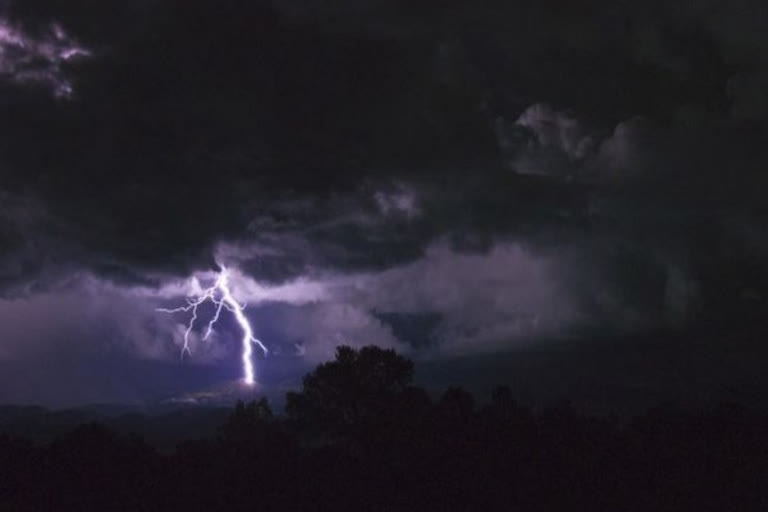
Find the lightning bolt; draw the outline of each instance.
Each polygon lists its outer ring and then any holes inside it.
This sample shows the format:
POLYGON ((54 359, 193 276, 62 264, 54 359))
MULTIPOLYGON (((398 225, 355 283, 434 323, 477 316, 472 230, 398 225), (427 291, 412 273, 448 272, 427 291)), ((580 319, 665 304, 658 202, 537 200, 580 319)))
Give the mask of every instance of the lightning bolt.
POLYGON ((252 357, 252 344, 256 344, 268 355, 268 350, 262 342, 254 337, 252 328, 249 321, 243 312, 245 304, 241 305, 233 297, 229 284, 229 277, 227 268, 221 265, 219 274, 214 284, 200 293, 196 297, 187 299, 187 305, 172 309, 158 308, 158 311, 169 313, 192 313, 184 334, 184 342, 181 353, 182 359, 185 353, 191 355, 189 344, 189 337, 198 319, 198 308, 207 302, 212 303, 216 308, 214 315, 209 321, 203 339, 207 340, 210 336, 214 326, 220 318, 223 308, 232 313, 243 332, 242 343, 242 363, 244 375, 243 381, 249 385, 255 384, 255 378, 252 357))

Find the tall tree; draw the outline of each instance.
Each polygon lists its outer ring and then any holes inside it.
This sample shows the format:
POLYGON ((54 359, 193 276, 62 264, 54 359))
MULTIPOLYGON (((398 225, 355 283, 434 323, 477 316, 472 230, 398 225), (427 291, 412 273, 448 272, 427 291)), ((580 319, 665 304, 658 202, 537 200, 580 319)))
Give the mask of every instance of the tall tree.
POLYGON ((396 404, 398 397, 408 389, 413 377, 413 362, 393 351, 369 345, 359 350, 340 345, 337 349, 335 360, 322 364, 304 377, 301 391, 288 393, 286 409, 291 419, 314 424, 333 431, 346 431, 351 428, 369 426, 387 421, 388 414, 396 404))

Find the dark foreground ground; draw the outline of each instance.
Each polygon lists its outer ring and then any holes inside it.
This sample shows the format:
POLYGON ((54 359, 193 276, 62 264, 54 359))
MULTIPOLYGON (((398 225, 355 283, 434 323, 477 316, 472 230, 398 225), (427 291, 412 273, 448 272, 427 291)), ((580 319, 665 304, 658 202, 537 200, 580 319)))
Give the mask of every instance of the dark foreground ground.
POLYGON ((412 384, 413 364, 393 352, 368 347, 358 351, 340 348, 335 361, 322 365, 305 377, 301 391, 287 394, 285 415, 273 415, 266 400, 238 404, 234 409, 185 410, 151 416, 116 414, 100 422, 77 423, 89 419, 74 412, 57 416, 38 409, 5 409, 6 434, 0 434, 0 511, 53 510, 143 511, 166 510, 524 510, 715 511, 768 510, 768 416, 729 402, 695 412, 661 405, 631 419, 583 414, 566 404, 533 410, 516 403, 510 388, 496 388, 483 406, 476 405, 470 393, 450 387, 438 399, 412 384), (170 437, 157 436, 157 432, 185 431, 190 439, 172 447, 170 437), (38 415, 37 427, 24 432, 22 419, 38 415), (39 432, 46 423, 67 433, 39 432))

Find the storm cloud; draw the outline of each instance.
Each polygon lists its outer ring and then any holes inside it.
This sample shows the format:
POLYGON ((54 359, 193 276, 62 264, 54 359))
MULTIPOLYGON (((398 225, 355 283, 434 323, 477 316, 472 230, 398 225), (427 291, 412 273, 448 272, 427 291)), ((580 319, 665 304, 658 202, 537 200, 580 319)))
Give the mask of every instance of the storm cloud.
MULTIPOLYGON (((744 0, 731 10, 709 1, 687 6, 593 1, 578 7, 561 2, 372 2, 236 1, 215 5, 202 1, 140 1, 112 5, 84 0, 63 3, 38 0, 4 3, 0 15, 0 315, 10 315, 0 346, 0 359, 29 357, 21 347, 91 346, 113 331, 116 345, 139 359, 176 359, 182 318, 158 317, 154 308, 184 297, 192 276, 209 276, 219 263, 239 272, 239 297, 285 355, 323 361, 337 344, 375 343, 425 357, 508 350, 601 329, 625 333, 658 328, 683 329, 714 317, 725 323, 756 318, 765 311, 768 281, 765 197, 766 119, 766 12, 761 3, 744 0), (71 331, 78 341, 61 342, 50 332, 26 332, 17 321, 44 310, 63 312, 94 294, 115 307, 93 309, 87 323, 106 321, 103 329, 80 334, 76 322, 44 321, 58 332, 71 331)), ((228 359, 232 348, 222 331, 221 350, 197 342, 200 364, 228 359)))

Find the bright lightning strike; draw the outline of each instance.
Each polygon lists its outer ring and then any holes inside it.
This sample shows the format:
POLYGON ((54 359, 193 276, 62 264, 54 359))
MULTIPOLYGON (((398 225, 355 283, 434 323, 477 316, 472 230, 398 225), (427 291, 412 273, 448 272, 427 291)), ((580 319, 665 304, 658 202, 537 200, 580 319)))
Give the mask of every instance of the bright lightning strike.
POLYGON ((249 385, 254 385, 255 379, 252 358, 252 343, 258 345, 267 355, 268 351, 261 341, 254 337, 252 327, 243 312, 245 304, 241 305, 234 299, 229 285, 227 269, 223 266, 214 284, 200 293, 194 298, 188 298, 186 306, 170 309, 161 308, 157 310, 168 313, 191 312, 191 316, 184 334, 184 342, 181 355, 190 354, 189 337, 198 318, 198 308, 206 302, 212 303, 216 308, 214 315, 209 321, 203 339, 207 340, 211 334, 214 326, 219 319, 222 309, 226 309, 232 313, 243 331, 242 346, 242 362, 244 374, 244 382, 249 385))

